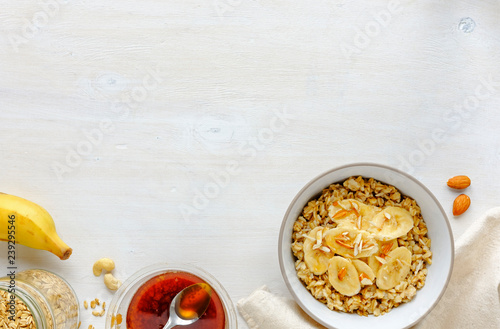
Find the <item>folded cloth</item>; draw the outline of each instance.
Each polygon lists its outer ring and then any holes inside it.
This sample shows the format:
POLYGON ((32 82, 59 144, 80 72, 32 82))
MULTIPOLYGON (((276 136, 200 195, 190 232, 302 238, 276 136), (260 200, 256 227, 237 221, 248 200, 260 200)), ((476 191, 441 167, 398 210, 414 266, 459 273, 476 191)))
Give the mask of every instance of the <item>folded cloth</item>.
MULTIPOLYGON (((449 283, 445 293, 435 308, 420 322, 411 329, 434 329, 451 328, 455 329, 486 328, 500 329, 500 208, 494 208, 488 212, 474 223, 455 243, 455 256, 454 269, 449 283)), ((240 300, 237 304, 238 310, 251 329, 319 329, 324 327, 318 324, 304 312, 300 308, 293 300, 275 295, 264 286, 256 290, 248 297, 240 300)))
POLYGON ((453 328, 459 329, 464 328, 500 328, 500 208, 494 208, 489 211, 472 225, 456 242, 454 268, 451 278, 445 293, 436 307, 420 323, 412 328, 416 329, 453 328))
POLYGON ((324 327, 318 324, 303 311, 293 300, 283 297, 278 297, 270 292, 266 285, 254 291, 249 297, 240 300, 237 304, 238 310, 251 329, 323 329, 324 327))

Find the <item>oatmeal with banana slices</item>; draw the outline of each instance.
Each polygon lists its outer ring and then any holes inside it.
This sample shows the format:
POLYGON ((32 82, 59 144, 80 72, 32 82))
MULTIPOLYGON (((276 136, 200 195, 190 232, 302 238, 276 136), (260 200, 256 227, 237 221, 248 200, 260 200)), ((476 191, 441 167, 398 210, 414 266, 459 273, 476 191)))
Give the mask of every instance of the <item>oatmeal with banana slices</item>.
POLYGON ((318 198, 308 202, 293 227, 292 241, 292 250, 296 260, 297 275, 314 297, 332 310, 365 315, 382 315, 394 308, 413 299, 419 289, 424 286, 427 273, 427 266, 432 263, 431 241, 427 235, 427 227, 415 200, 400 193, 398 189, 371 178, 358 177, 351 177, 341 183, 333 184, 326 188, 318 198))

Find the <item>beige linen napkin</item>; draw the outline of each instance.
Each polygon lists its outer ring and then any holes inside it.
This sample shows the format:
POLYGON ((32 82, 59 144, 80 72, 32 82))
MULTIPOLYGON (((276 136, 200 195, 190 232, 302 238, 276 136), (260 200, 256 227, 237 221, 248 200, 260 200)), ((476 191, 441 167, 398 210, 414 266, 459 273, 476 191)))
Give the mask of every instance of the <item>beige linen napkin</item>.
MULTIPOLYGON (((456 329, 485 328, 500 329, 500 208, 493 208, 474 223, 455 243, 456 250, 454 268, 447 290, 433 311, 417 325, 412 329, 433 329, 452 328, 456 329)), ((253 292, 250 296, 239 301, 236 307, 251 329, 318 329, 324 327, 316 323, 292 300, 274 295, 265 286, 253 292)))
POLYGON ((268 290, 267 286, 263 286, 255 291, 248 297, 239 301, 237 307, 240 313, 251 329, 323 329, 324 327, 318 324, 311 318, 291 299, 276 296, 268 290))
POLYGON ((472 225, 457 241, 454 268, 451 279, 445 293, 438 304, 427 317, 422 320, 414 329, 455 328, 500 328, 500 216, 500 208, 495 208, 489 211, 472 225))

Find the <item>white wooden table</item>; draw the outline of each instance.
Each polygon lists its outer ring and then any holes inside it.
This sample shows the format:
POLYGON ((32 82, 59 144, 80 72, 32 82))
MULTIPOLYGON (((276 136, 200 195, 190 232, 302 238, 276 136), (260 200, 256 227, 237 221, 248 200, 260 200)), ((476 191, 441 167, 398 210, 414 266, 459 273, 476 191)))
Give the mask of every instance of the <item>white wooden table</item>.
MULTIPOLYGON (((208 270, 224 285, 235 303, 265 283, 275 293, 288 296, 277 262, 277 240, 282 217, 292 198, 306 182, 325 170, 348 163, 366 161, 388 164, 412 174, 432 190, 447 211, 457 239, 481 213, 499 204, 500 162, 500 38, 499 1, 331 1, 222 0, 122 1, 0 0, 0 190, 43 204, 54 216, 59 234, 75 251, 69 260, 62 262, 50 253, 18 247, 18 266, 24 269, 40 267, 56 271, 73 285, 81 301, 96 298, 110 302, 112 295, 91 272, 93 262, 104 255, 116 260, 116 276, 124 280, 140 268, 159 261, 192 263, 208 270), (470 175, 473 184, 467 191, 473 203, 463 216, 454 219, 450 209, 456 193, 446 187, 447 178, 459 174, 470 175)), ((104 318, 95 318, 82 308, 82 327, 104 328, 104 318)), ((240 317, 239 328, 248 328, 240 317)), ((6 268, 6 254, 0 258, 6 268)))

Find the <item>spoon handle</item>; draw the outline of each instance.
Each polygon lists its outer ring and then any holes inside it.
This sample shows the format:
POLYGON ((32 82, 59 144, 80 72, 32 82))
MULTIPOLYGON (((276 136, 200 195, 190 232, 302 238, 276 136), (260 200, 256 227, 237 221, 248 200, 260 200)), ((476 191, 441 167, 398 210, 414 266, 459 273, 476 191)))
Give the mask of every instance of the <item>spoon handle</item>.
POLYGON ((163 328, 164 329, 171 329, 175 327, 176 325, 172 320, 171 316, 168 321, 163 328))

